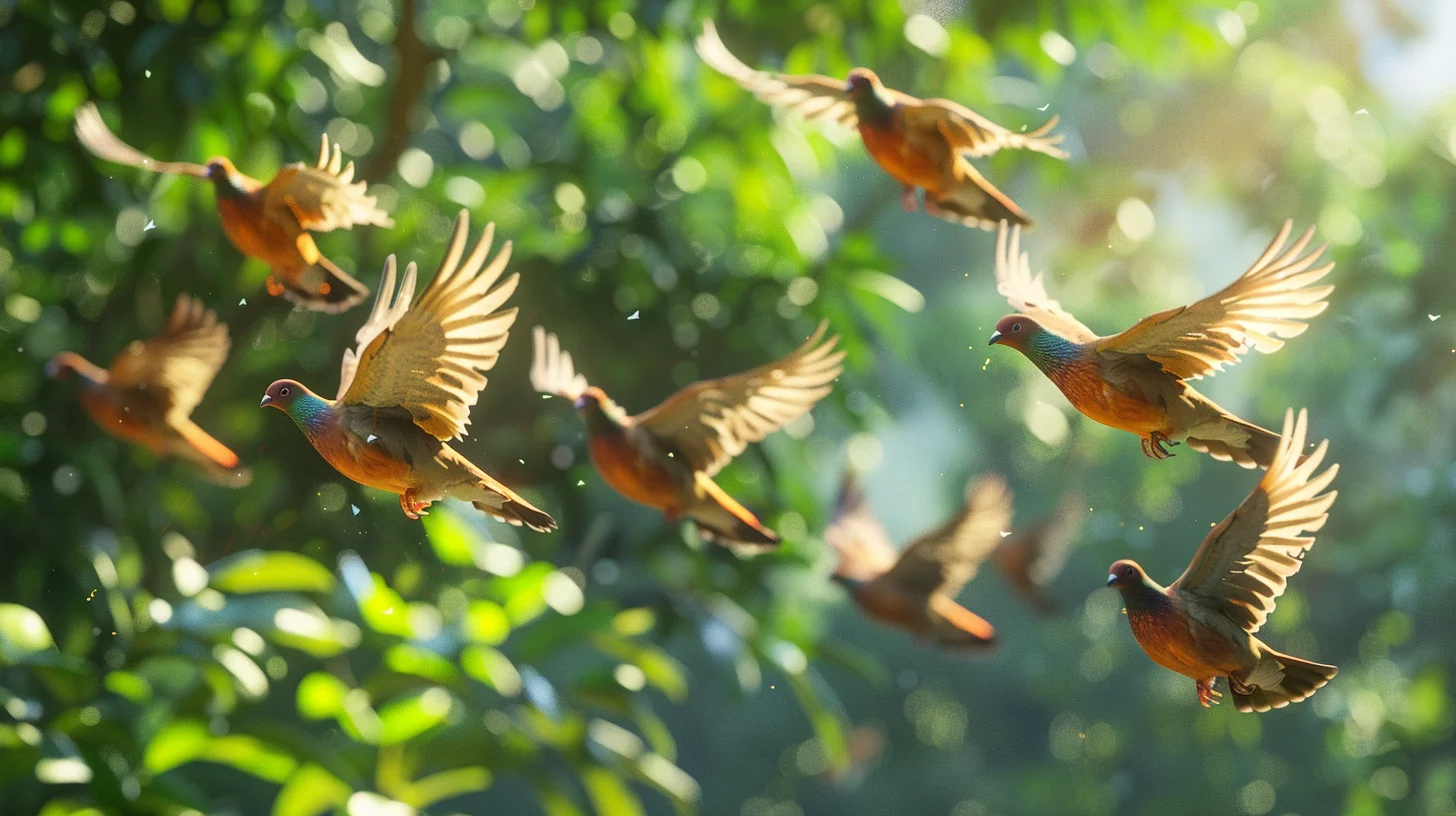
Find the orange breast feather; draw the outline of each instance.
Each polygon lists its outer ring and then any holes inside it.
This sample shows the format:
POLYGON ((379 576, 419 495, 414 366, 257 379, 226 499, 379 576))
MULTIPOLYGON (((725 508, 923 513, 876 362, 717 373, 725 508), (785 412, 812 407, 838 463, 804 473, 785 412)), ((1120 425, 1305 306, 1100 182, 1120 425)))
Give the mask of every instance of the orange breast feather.
POLYGON ((107 398, 104 394, 87 390, 82 392, 82 404, 86 411, 101 428, 110 434, 125 441, 146 447, 160 456, 166 451, 157 430, 152 428, 146 420, 142 411, 127 411, 115 401, 107 398))
POLYGON ((950 155, 939 158, 924 153, 907 140, 897 119, 891 127, 885 128, 861 123, 859 130, 868 153, 885 171, 902 184, 926 189, 937 195, 943 179, 947 176, 945 164, 950 160, 950 155))
POLYGON ((588 442, 589 454, 597 470, 608 485, 625 497, 669 514, 677 514, 681 509, 678 483, 665 468, 642 457, 624 436, 613 434, 594 434, 588 442))
POLYGON ((1227 639, 1180 615, 1139 613, 1130 610, 1128 616, 1130 625, 1138 642, 1155 662, 1164 667, 1194 679, 1201 679, 1224 674, 1239 668, 1234 647, 1227 639))
POLYGON ((310 440, 321 455, 343 475, 361 484, 402 495, 406 490, 417 486, 411 467, 408 463, 390 454, 383 445, 367 442, 363 439, 344 431, 310 436, 310 440))
POLYGON ((1048 375, 1078 411, 1099 423, 1144 436, 1154 431, 1170 433, 1168 413, 1161 404, 1150 401, 1131 384, 1121 388, 1106 380, 1092 363, 1072 365, 1050 371, 1048 375))
POLYGON ((261 201, 254 197, 222 198, 217 201, 224 232, 236 248, 244 254, 260 260, 274 268, 290 268, 306 264, 297 247, 296 239, 300 230, 289 231, 285 226, 268 220, 263 217, 261 201))

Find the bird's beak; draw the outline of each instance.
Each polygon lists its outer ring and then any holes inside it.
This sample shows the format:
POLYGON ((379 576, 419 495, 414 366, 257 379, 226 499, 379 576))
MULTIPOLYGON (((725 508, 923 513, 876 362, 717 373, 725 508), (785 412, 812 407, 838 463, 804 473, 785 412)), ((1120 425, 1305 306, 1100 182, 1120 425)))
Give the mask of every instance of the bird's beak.
POLYGON ((988 346, 996 345, 1002 339, 1003 335, 1001 331, 993 331, 993 332, 989 339, 988 346))
POLYGON ((259 407, 262 408, 269 406, 273 402, 273 398, 269 395, 265 394, 259 403, 259 407))
POLYGON ((1114 574, 1109 574, 1107 582, 1107 586, 1111 586, 1115 584, 1119 578, 1114 574))

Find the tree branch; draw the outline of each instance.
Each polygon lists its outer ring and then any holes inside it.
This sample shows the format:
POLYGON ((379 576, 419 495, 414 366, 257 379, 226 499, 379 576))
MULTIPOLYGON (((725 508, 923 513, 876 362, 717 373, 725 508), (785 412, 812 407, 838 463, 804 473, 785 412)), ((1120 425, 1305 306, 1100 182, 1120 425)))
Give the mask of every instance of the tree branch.
POLYGON ((416 28, 416 0, 400 0, 394 45, 395 57, 395 80, 386 107, 383 135, 363 174, 363 179, 375 184, 390 174, 407 145, 411 134, 410 118, 425 90, 430 66, 440 55, 419 38, 416 28))

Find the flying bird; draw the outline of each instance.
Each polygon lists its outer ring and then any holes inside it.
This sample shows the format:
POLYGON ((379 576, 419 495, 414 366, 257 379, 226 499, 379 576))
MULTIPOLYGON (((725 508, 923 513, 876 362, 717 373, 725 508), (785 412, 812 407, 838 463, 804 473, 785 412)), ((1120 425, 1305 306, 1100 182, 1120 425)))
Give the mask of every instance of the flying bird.
POLYGON ((1068 155, 1057 147, 1063 136, 1049 134, 1059 119, 1054 116, 1039 128, 1023 133, 1011 131, 954 102, 941 99, 922 100, 884 86, 869 68, 854 68, 843 81, 820 75, 783 75, 754 70, 737 59, 722 42, 712 21, 707 19, 695 47, 703 61, 770 105, 799 113, 807 119, 827 121, 858 130, 871 159, 903 186, 902 205, 909 213, 918 210, 918 189, 925 190, 925 209, 930 215, 990 230, 1001 221, 1030 226, 1033 221, 1012 200, 987 181, 967 158, 988 156, 1004 148, 1028 149, 1064 160, 1068 155))
POLYGON ((282 296, 308 309, 341 313, 362 301, 370 290, 321 254, 312 234, 363 225, 393 227, 393 220, 376 205, 376 196, 366 195, 364 181, 353 182, 354 163, 343 166, 340 149, 323 134, 317 164, 293 163, 284 166, 268 184, 241 174, 226 157, 214 157, 205 164, 156 161, 121 141, 107 127, 94 103, 86 102, 75 113, 75 132, 82 145, 99 158, 156 172, 182 174, 212 181, 224 232, 239 252, 264 262, 272 269, 266 283, 269 294, 282 296))
POLYGON ((535 357, 530 380, 537 391, 571 400, 586 424, 589 456, 605 482, 624 497, 661 511, 672 521, 685 517, 693 522, 706 539, 742 550, 777 546, 780 538, 712 480, 715 475, 749 445, 808 413, 819 400, 829 394, 842 369, 843 351, 834 351, 838 336, 824 340, 828 324, 824 321, 807 341, 785 358, 739 374, 693 383, 644 413, 632 416, 576 371, 570 354, 562 350, 556 336, 539 327, 534 330, 535 357))
POLYGON ((1059 606, 1046 587, 1061 571, 1073 547, 1081 524, 1085 503, 1081 493, 1073 491, 1065 495, 1054 512, 1021 531, 1015 532, 1003 540, 992 557, 1006 582, 1030 605, 1042 614, 1056 614, 1059 606))
POLYGON ((1032 278, 1027 254, 1020 251, 1018 227, 1000 228, 995 265, 998 290, 1018 312, 999 320, 988 342, 1017 349, 1042 371, 1081 413, 1100 423, 1139 435, 1146 456, 1161 459, 1173 455, 1167 448, 1185 440, 1194 449, 1250 468, 1270 466, 1280 436, 1230 413, 1194 389, 1188 381, 1215 373, 1253 349, 1268 353, 1282 348, 1282 339, 1297 336, 1307 328, 1306 321, 1325 311, 1333 285, 1313 286, 1330 272, 1334 263, 1312 268, 1328 244, 1302 255, 1314 235, 1312 226, 1289 249, 1284 248, 1293 224, 1287 220, 1266 250, 1243 275, 1222 290, 1188 306, 1174 308, 1148 316, 1123 332, 1103 337, 1092 332, 1047 295, 1041 274, 1032 278))
POLYGON ((915 539, 898 556, 886 530, 869 507, 856 478, 846 472, 832 520, 824 536, 839 557, 832 578, 844 586, 865 615, 893 627, 904 629, 945 649, 970 650, 994 645, 995 630, 987 621, 955 602, 955 597, 1002 541, 1000 532, 1008 527, 1012 517, 1011 492, 1001 477, 987 474, 967 484, 964 507, 939 527, 915 539))
POLYGON ((215 481, 232 488, 250 484, 252 472, 239 466, 239 456, 192 422, 191 413, 203 397, 226 359, 230 346, 227 326, 217 322, 216 314, 186 294, 180 294, 164 330, 147 341, 135 340, 114 357, 110 369, 102 369, 74 352, 58 352, 46 365, 47 377, 61 380, 73 372, 82 380, 81 401, 85 410, 102 429, 121 440, 150 449, 158 457, 175 456, 194 464, 215 481))
POLYGON ((1221 699, 1214 682, 1224 676, 1238 710, 1263 712, 1306 699, 1335 676, 1338 668, 1278 653, 1255 637, 1316 539, 1307 534, 1322 529, 1337 492, 1324 492, 1339 471, 1336 464, 1315 475, 1325 455, 1327 440, 1303 459, 1308 414, 1301 410, 1296 421, 1293 411, 1287 411, 1283 433, 1273 462, 1251 495, 1206 536, 1186 572, 1167 589, 1152 581, 1135 561, 1119 560, 1111 566, 1108 583, 1121 592, 1130 626, 1138 643, 1156 663, 1195 680, 1199 701, 1206 707, 1221 699))
POLYGON ((490 223, 467 258, 468 214, 462 209, 444 260, 431 283, 415 301, 416 266, 409 263, 396 293, 396 258, 388 257, 374 308, 356 335, 357 350, 345 350, 336 399, 321 398, 293 379, 272 382, 259 405, 288 413, 322 457, 344 475, 361 484, 398 494, 404 515, 415 520, 435 501, 448 497, 464 500, 496 519, 543 532, 556 528, 553 519, 473 464, 447 443, 466 434, 470 410, 488 381, 483 373, 493 368, 517 316, 516 308, 502 308, 518 286, 519 273, 500 280, 512 253, 510 241, 486 264, 495 233, 490 223))

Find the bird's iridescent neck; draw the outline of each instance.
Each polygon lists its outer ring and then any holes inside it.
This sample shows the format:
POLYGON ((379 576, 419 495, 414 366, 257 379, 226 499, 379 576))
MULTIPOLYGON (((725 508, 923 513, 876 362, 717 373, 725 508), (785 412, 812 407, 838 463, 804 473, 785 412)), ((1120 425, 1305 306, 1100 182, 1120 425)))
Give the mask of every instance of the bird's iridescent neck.
POLYGON ((1084 357, 1084 348, 1050 331, 1042 330, 1037 332, 1023 348, 1024 355, 1042 371, 1049 374, 1055 371, 1064 369, 1084 357))
POLYGON ((1120 588, 1126 610, 1129 615, 1133 615, 1153 613, 1165 609, 1171 602, 1163 588, 1146 579, 1130 586, 1120 588))
POLYGON ((306 434, 311 436, 324 431, 332 425, 334 418, 330 403, 312 394, 305 393, 297 397, 287 408, 287 413, 306 434))

